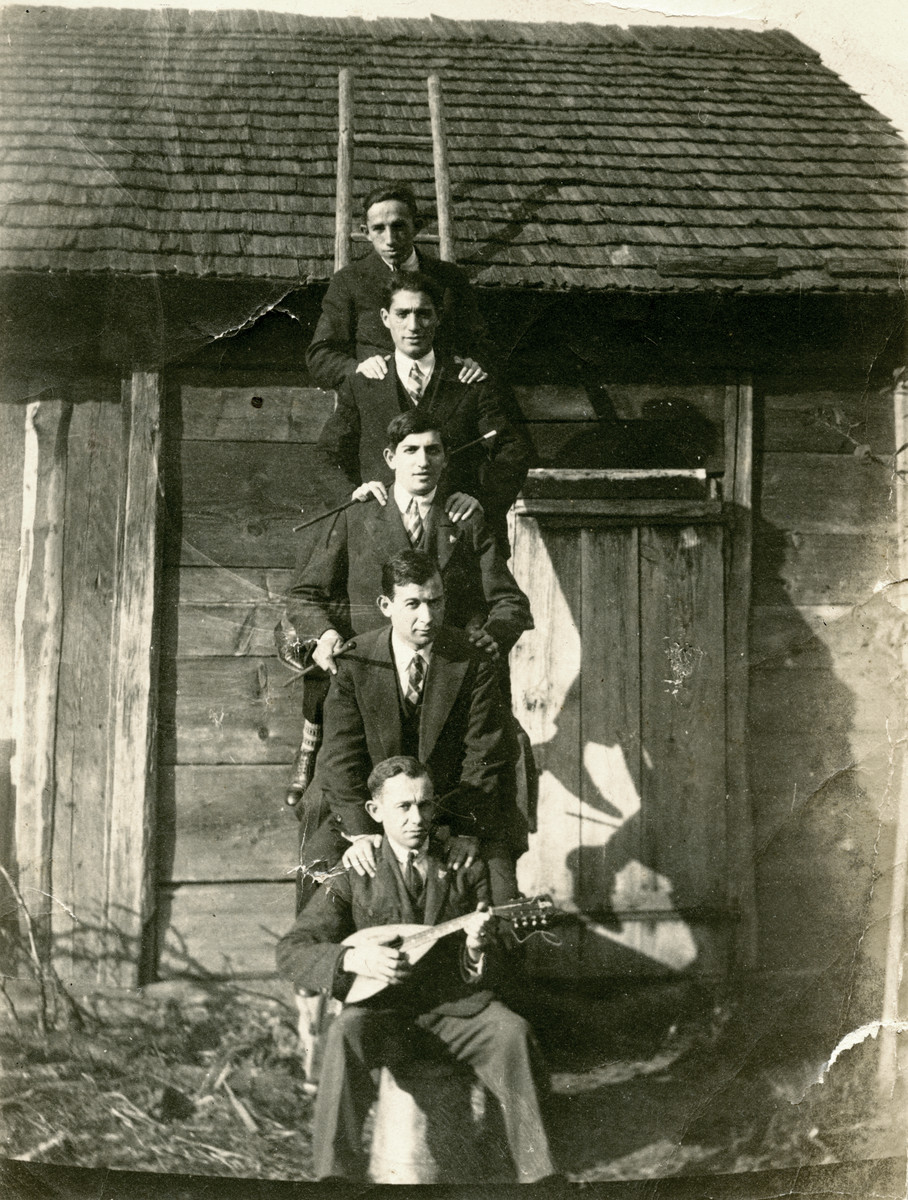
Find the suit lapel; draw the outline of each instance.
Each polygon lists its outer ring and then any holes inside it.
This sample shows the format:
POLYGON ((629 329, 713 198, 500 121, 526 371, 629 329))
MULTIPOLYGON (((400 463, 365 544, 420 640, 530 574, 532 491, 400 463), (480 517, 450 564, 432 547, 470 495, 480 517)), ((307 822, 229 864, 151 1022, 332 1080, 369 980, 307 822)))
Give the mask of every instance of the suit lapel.
POLYGON ((429 926, 436 924, 447 900, 450 884, 450 872, 446 869, 442 858, 435 852, 434 848, 430 848, 426 886, 424 921, 429 926))
POLYGON ((454 524, 447 515, 443 502, 436 497, 431 510, 431 520, 427 542, 427 547, 434 556, 442 573, 445 569, 463 530, 463 526, 454 524))
POLYGON ((375 649, 368 662, 363 665, 358 693, 363 708, 371 717, 380 739, 384 759, 400 753, 401 729, 399 706, 397 702, 397 685, 390 645, 390 630, 384 630, 376 642, 375 649))
POLYGON ((432 657, 426 677, 420 717, 419 746, 420 760, 425 763, 431 756, 449 713, 459 692, 468 668, 469 659, 452 659, 447 649, 446 640, 443 629, 434 643, 432 657))
POLYGON ((377 864, 375 891, 396 899, 395 907, 400 911, 400 923, 422 923, 413 909, 412 901, 404 883, 400 868, 386 837, 382 843, 382 852, 377 864))
POLYGON ((399 551, 411 548, 411 543, 400 512, 394 499, 393 486, 389 490, 387 504, 383 508, 374 503, 372 508, 373 528, 378 539, 377 544, 382 547, 382 562, 399 551))

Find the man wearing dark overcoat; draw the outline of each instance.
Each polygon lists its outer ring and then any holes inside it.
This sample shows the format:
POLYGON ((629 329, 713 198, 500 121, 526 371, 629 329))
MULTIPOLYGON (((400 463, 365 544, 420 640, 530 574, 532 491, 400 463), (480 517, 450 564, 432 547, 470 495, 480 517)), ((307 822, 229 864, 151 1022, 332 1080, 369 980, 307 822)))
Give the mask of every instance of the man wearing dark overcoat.
POLYGON ((356 373, 378 380, 388 372, 387 356, 393 349, 390 333, 379 317, 387 281, 392 272, 418 271, 430 277, 439 289, 441 329, 439 348, 461 357, 457 373, 466 384, 485 378, 494 356, 466 274, 454 264, 433 258, 413 246, 420 223, 415 195, 409 185, 398 182, 383 184, 371 190, 364 200, 362 231, 373 245, 370 253, 335 273, 323 300, 322 312, 305 359, 312 379, 321 387, 334 390, 356 373), (469 357, 477 353, 486 370, 469 357))
POLYGON ((540 1104, 548 1080, 529 1025, 494 997, 495 980, 505 969, 494 942, 486 866, 478 860, 455 872, 430 836, 434 814, 433 788, 426 769, 414 758, 396 756, 377 765, 368 779, 367 815, 384 830, 374 873, 362 876, 349 869, 333 877, 316 894, 277 947, 278 969, 300 990, 325 992, 343 1001, 357 976, 380 990, 358 1003, 348 1004, 328 1029, 315 1108, 313 1154, 317 1179, 361 1179, 365 1175, 362 1148, 363 1123, 376 1093, 373 1070, 412 1059, 414 1044, 470 1066, 498 1100, 517 1179, 528 1184, 552 1178, 555 1172, 540 1104), (350 946, 342 942, 356 931, 401 922, 432 926, 464 916, 462 930, 438 941, 421 961, 411 965, 405 950, 386 933, 350 946))

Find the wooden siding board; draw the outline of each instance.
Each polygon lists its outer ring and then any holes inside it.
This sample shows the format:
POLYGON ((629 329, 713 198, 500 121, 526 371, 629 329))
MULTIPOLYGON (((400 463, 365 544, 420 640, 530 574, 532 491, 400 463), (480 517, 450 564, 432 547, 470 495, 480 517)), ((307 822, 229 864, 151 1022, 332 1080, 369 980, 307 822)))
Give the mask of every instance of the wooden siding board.
POLYGON ((185 885, 162 891, 159 897, 162 919, 159 936, 160 978, 184 975, 210 975, 230 979, 274 976, 276 972, 274 957, 276 942, 292 927, 294 916, 294 887, 292 879, 286 883, 228 883, 212 885, 185 885))
POLYGON ((106 902, 105 848, 110 817, 107 781, 109 746, 111 643, 116 625, 115 596, 124 439, 122 405, 90 401, 74 406, 68 445, 64 562, 64 611, 56 742, 57 803, 55 807, 53 847, 53 889, 58 902, 52 911, 56 966, 62 976, 94 981, 105 943, 103 930, 106 902))
POLYGON ((651 766, 646 780, 642 808, 644 864, 663 877, 674 908, 686 908, 701 904, 721 907, 725 901, 727 859, 724 683, 724 589, 722 575, 722 528, 690 525, 682 530, 650 528, 641 531, 640 562, 641 638, 644 649, 641 674, 642 750, 651 766))
POLYGON ((287 687, 288 673, 278 659, 251 656, 239 658, 212 658, 179 660, 175 663, 162 663, 162 685, 168 694, 175 697, 174 719, 160 722, 160 752, 162 763, 238 764, 243 763, 290 763, 299 745, 301 702, 296 688, 287 687))
MULTIPOLYGON (((529 598, 537 628, 523 635, 510 656, 515 714, 529 736, 540 775, 537 827, 530 850, 518 863, 519 881, 526 894, 549 892, 558 903, 576 909, 578 880, 571 869, 571 857, 580 842, 581 747, 580 738, 581 637, 582 617, 578 588, 581 560, 579 540, 571 533, 542 528, 534 521, 518 517, 515 522, 512 565, 516 579, 529 598), (552 628, 561 631, 557 642, 549 636, 552 628)), ((528 961, 536 973, 575 976, 580 966, 581 930, 573 926, 565 929, 564 943, 555 953, 537 938, 528 949, 528 961)))
POLYGON ((159 374, 137 370, 124 384, 124 400, 129 414, 125 461, 125 484, 114 604, 117 616, 112 657, 109 794, 109 822, 106 840, 106 928, 117 935, 112 953, 103 965, 101 982, 135 986, 138 980, 140 954, 147 924, 154 910, 153 845, 157 787, 156 720, 158 693, 158 649, 156 601, 160 567, 160 540, 158 534, 162 386, 159 374), (137 948, 123 954, 122 944, 137 948))
POLYGON ((293 568, 298 541, 292 527, 326 508, 324 480, 311 448, 294 444, 251 442, 194 442, 185 440, 180 449, 183 497, 182 544, 178 551, 170 539, 164 562, 229 567, 293 568))
POLYGON ((835 605, 859 603, 867 599, 879 582, 893 578, 892 565, 895 561, 895 536, 871 531, 863 533, 803 533, 781 529, 758 520, 755 526, 754 541, 753 602, 761 606, 810 605, 835 605))
POLYGON ((583 911, 596 912, 610 907, 620 911, 645 907, 647 897, 619 878, 622 866, 641 859, 640 812, 643 792, 640 733, 640 610, 637 529, 616 530, 581 529, 582 656, 580 686, 583 699, 580 737, 584 765, 580 779, 580 844, 577 851, 578 901, 583 911))
POLYGON ((19 574, 16 598, 16 668, 13 719, 16 749, 15 790, 15 830, 18 885, 34 919, 44 950, 49 948, 52 907, 52 840, 56 783, 54 753, 64 606, 63 583, 63 549, 68 431, 72 413, 72 402, 49 395, 27 404, 19 574))
MULTIPOLYGON (((0 441, 4 448, 0 461, 0 864, 9 871, 13 871, 15 856, 15 830, 13 782, 11 773, 14 748, 13 701, 15 686, 16 640, 15 602, 19 575, 19 552, 22 516, 26 409, 24 404, 0 403, 0 441)), ((14 911, 13 902, 4 882, 0 887, 0 923, 5 923, 14 911)))
POLYGON ((894 508, 886 469, 872 460, 834 454, 790 453, 767 453, 763 455, 762 474, 761 515, 766 520, 779 527, 802 532, 859 533, 884 529, 894 521, 894 508))
POLYGON ((283 801, 290 773, 289 764, 273 765, 180 766, 164 768, 161 773, 159 839, 163 854, 159 854, 158 878, 161 883, 260 880, 284 881, 293 877, 298 857, 299 823, 283 801))

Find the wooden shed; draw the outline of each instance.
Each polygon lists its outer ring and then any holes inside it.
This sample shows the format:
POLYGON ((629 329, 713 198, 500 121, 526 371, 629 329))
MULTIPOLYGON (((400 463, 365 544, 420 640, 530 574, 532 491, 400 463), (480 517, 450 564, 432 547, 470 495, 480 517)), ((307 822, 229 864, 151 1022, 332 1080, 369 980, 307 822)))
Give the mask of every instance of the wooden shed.
POLYGON ((564 979, 654 973, 720 975, 745 967, 826 981, 837 969, 868 981, 860 1003, 877 1003, 904 735, 903 614, 891 597, 907 566, 897 535, 905 431, 904 148, 889 123, 785 32, 304 18, 285 14, 7 8, 1 17, 5 108, 1 266, 4 368, 0 588, 2 852, 63 973, 76 980, 131 983, 182 971, 254 976, 273 970, 273 944, 292 919, 296 826, 282 799, 299 728, 299 695, 274 655, 272 634, 298 546, 291 529, 320 502, 311 449, 333 400, 310 385, 302 359, 332 267, 339 68, 353 69, 357 192, 381 177, 408 178, 433 212, 426 75, 443 80, 458 260, 472 276, 539 461, 513 513, 514 569, 532 600, 538 625, 512 657, 516 713, 530 733, 542 777, 530 850, 519 867, 526 890, 545 889, 573 916, 557 945, 534 950, 534 970, 564 979))

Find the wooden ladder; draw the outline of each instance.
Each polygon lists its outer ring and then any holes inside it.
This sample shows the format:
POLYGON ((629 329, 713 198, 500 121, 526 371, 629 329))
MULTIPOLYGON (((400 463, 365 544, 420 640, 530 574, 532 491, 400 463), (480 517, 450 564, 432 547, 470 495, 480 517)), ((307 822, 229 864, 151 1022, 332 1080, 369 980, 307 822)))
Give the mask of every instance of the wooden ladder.
MULTIPOLYGON (((353 218, 353 168, 355 143, 375 144, 381 141, 381 134, 355 134, 354 129, 353 77, 351 68, 340 68, 338 79, 339 105, 335 240, 334 271, 347 265, 350 260, 351 240, 365 239, 365 235, 352 232, 353 218)), ((438 235, 422 235, 422 241, 438 241, 440 259, 454 262, 454 243, 451 216, 450 183, 442 90, 440 78, 436 73, 427 77, 431 136, 407 135, 395 137, 396 144, 432 146, 438 225, 438 235)))

